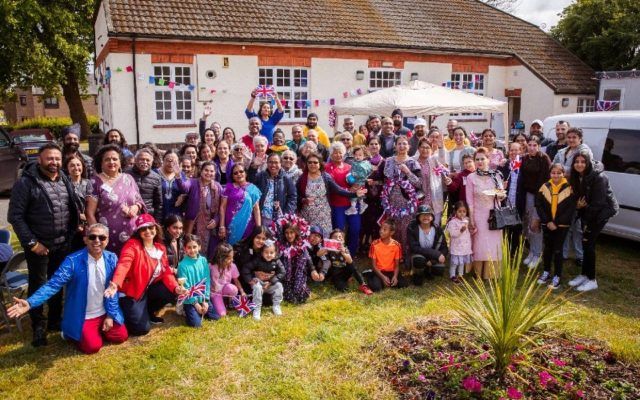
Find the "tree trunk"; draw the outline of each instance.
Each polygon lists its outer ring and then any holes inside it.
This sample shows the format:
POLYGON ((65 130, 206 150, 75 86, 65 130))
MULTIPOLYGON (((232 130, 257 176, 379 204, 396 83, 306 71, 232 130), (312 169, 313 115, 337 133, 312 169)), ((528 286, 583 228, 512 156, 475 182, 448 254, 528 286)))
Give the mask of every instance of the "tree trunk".
POLYGON ((68 105, 70 116, 74 124, 75 123, 79 123, 81 128, 81 133, 82 139, 87 139, 89 134, 91 133, 87 117, 83 105, 78 82, 75 72, 73 68, 68 68, 66 71, 66 82, 62 84, 63 95, 68 105))

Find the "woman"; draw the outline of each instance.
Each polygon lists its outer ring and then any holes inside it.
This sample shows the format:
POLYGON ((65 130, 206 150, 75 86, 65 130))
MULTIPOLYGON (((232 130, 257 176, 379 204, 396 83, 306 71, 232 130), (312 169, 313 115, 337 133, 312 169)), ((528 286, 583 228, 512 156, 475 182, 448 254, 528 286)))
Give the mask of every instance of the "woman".
POLYGON ((105 293, 105 297, 114 297, 118 291, 124 296, 119 299, 120 306, 124 315, 125 325, 130 335, 136 336, 145 335, 149 332, 151 323, 161 323, 165 320, 155 315, 165 304, 175 301, 175 296, 186 293, 186 289, 178 285, 176 279, 169 266, 163 241, 161 228, 150 214, 143 214, 135 219, 135 230, 132 237, 127 241, 122 250, 112 279, 105 293))
POLYGON ((298 166, 301 170, 306 168, 306 158, 308 155, 317 153, 317 144, 314 142, 310 141, 306 141, 302 146, 299 151, 300 155, 298 159, 298 166))
MULTIPOLYGON (((508 162, 497 170, 501 174, 506 191, 506 196, 511 205, 517 205, 519 199, 522 208, 518 211, 522 220, 524 217, 525 202, 519 198, 524 197, 522 192, 518 196, 518 183, 521 175, 520 172, 522 161, 523 152, 527 148, 522 146, 517 142, 513 142, 509 144, 508 158, 508 162)), ((509 226, 506 231, 512 254, 517 252, 522 234, 522 224, 509 226)))
POLYGON ((535 205, 535 198, 541 186, 549 180, 551 163, 548 156, 540 150, 539 137, 532 135, 529 139, 527 145, 527 153, 522 159, 517 182, 516 204, 520 213, 524 218, 523 228, 525 236, 529 242, 529 253, 523 263, 533 269, 541 260, 543 252, 543 236, 539 217, 535 205))
MULTIPOLYGON (((231 146, 231 158, 234 164, 238 164, 242 165, 246 168, 248 168, 251 162, 253 155, 249 149, 241 142, 237 142, 231 146)), ((230 182, 230 177, 229 172, 227 172, 228 178, 230 182)), ((230 167, 228 171, 232 170, 230 169, 230 167)))
POLYGON ((598 287, 595 275, 596 261, 596 254, 595 249, 597 238, 609 219, 617 214, 619 207, 616 199, 612 191, 607 177, 604 173, 604 168, 601 162, 592 160, 589 152, 584 151, 574 155, 571 169, 570 182, 573 192, 578 200, 577 205, 578 215, 582 223, 583 233, 583 246, 584 256, 581 274, 569 282, 569 285, 582 292, 597 289, 598 287))
POLYGON ((107 131, 104 138, 103 145, 114 144, 118 146, 121 150, 123 154, 124 158, 132 157, 133 153, 128 149, 128 145, 126 140, 123 134, 117 129, 112 129, 107 131))
POLYGON ((100 148, 94 158, 94 165, 96 173, 91 179, 93 191, 87 198, 86 215, 89 226, 98 222, 109 227, 110 233, 110 238, 107 249, 119 255, 123 245, 131 236, 131 222, 139 214, 146 211, 145 204, 133 179, 130 175, 121 173, 121 167, 123 156, 119 147, 111 144, 100 148))
POLYGON ((303 172, 297 165, 297 157, 295 153, 291 150, 287 150, 282 153, 281 161, 282 159, 282 168, 286 176, 295 184, 296 184, 299 178, 303 172))
POLYGON ((258 173, 266 170, 267 166, 267 151, 268 145, 267 138, 259 135, 254 137, 253 142, 255 151, 247 172, 248 177, 247 178, 248 181, 253 182, 255 178, 258 173))
POLYGON ((216 180, 216 171, 215 164, 210 161, 202 164, 199 178, 193 178, 184 184, 184 191, 187 195, 187 203, 185 215, 184 231, 189 234, 193 233, 200 237, 202 245, 202 251, 209 257, 214 257, 218 239, 217 229, 220 224, 220 207, 221 203, 222 187, 216 180))
POLYGON ((489 168, 494 170, 506 163, 506 159, 503 152, 496 148, 496 134, 494 130, 489 128, 483 130, 481 137, 482 137, 482 147, 488 150, 487 156, 489 159, 489 168))
POLYGON ((353 136, 348 132, 344 132, 335 136, 334 141, 340 141, 344 145, 346 150, 345 157, 345 162, 350 163, 351 160, 353 160, 352 147, 353 149, 353 136))
POLYGON ((261 195, 260 190, 246 179, 246 172, 244 166, 240 164, 235 164, 232 169, 232 181, 226 185, 222 193, 220 208, 220 220, 219 235, 221 239, 226 239, 229 244, 234 245, 249 235, 255 226, 261 226, 261 213, 259 207, 259 202, 261 195))
POLYGON ((461 172, 464 169, 462 161, 462 157, 467 154, 473 156, 475 149, 465 143, 467 136, 466 130, 462 127, 456 127, 453 131, 453 139, 455 146, 447 154, 447 164, 451 172, 451 178, 453 179, 457 173, 461 172))
MULTIPOLYGON (((76 153, 74 153, 66 158, 64 162, 63 169, 67 174, 78 198, 79 214, 80 222, 83 229, 86 227, 87 220, 85 210, 86 201, 87 197, 91 195, 93 191, 91 181, 87 178, 87 174, 83 157, 76 153)), ((84 231, 78 231, 75 235, 73 239, 72 249, 78 250, 84 247, 83 236, 84 231)))
POLYGON ((216 135, 214 130, 210 128, 204 131, 203 138, 203 144, 205 144, 211 148, 209 149, 215 149, 216 135))
POLYGON ((230 180, 230 172, 234 164, 233 160, 230 157, 231 154, 230 149, 230 145, 225 140, 221 140, 218 144, 216 151, 216 155, 214 159, 216 170, 216 180, 223 186, 227 184, 230 180))
POLYGON ((490 212, 494 207, 496 195, 499 202, 505 197, 502 180, 499 173, 489 168, 490 162, 489 158, 490 150, 480 146, 476 151, 474 158, 476 170, 467 177, 466 200, 469 208, 470 218, 469 228, 472 235, 473 261, 473 269, 476 275, 485 279, 490 279, 500 275, 499 267, 502 256, 502 230, 490 230, 488 221, 490 212))
POLYGON ((372 179, 383 182, 381 201, 384 212, 381 219, 394 218, 397 228, 394 236, 402 246, 403 254, 407 254, 408 244, 406 239, 407 227, 414 217, 419 201, 418 191, 421 187, 421 166, 414 158, 409 157, 409 139, 405 136, 401 135, 396 138, 395 145, 395 156, 391 156, 384 160, 376 172, 372 175, 372 179))
POLYGON ((181 171, 178 161, 178 156, 175 150, 168 150, 163 156, 163 162, 162 167, 158 171, 161 178, 162 200, 163 205, 162 210, 162 222, 170 215, 174 215, 183 216, 184 212, 183 202, 184 202, 183 190, 181 182, 187 180, 187 175, 181 171))
POLYGON ((213 160, 215 147, 212 148, 211 146, 205 143, 201 143, 198 148, 198 159, 199 165, 203 163, 212 161, 213 160))
POLYGON ((429 142, 429 138, 424 137, 420 139, 418 146, 418 154, 414 157, 418 162, 421 168, 422 192, 424 196, 419 203, 428 205, 434 216, 433 223, 437 226, 441 226, 442 215, 444 208, 444 202, 443 181, 445 173, 436 169, 446 163, 446 151, 443 142, 439 144, 438 154, 432 154, 432 148, 429 142))
POLYGON ((268 139, 268 143, 272 143, 273 139, 273 134, 277 125, 284 116, 284 110, 275 88, 272 95, 277 106, 276 110, 272 112, 271 105, 269 102, 261 102, 259 106, 259 112, 255 113, 253 110, 254 103, 257 95, 255 88, 251 93, 251 97, 246 107, 245 114, 248 119, 256 117, 260 118, 262 126, 260 134, 268 139))
POLYGON ((181 156, 180 159, 180 167, 182 172, 187 178, 191 178, 195 177, 195 167, 192 162, 191 158, 188 156, 181 156))
POLYGON ((177 267, 184 254, 184 250, 182 242, 183 234, 183 222, 181 217, 174 214, 172 214, 167 216, 163 223, 164 227, 164 244, 166 249, 169 266, 174 274, 177 274, 177 267))
POLYGON ((517 143, 519 143, 524 150, 527 146, 528 136, 523 133, 519 133, 513 138, 512 142, 517 143))
POLYGON ((191 159, 194 166, 196 166, 196 164, 198 156, 198 149, 196 145, 188 144, 184 144, 181 148, 179 152, 180 157, 186 156, 190 158, 191 159))
POLYGON ((231 146, 236 143, 236 139, 235 132, 231 127, 225 127, 222 133, 222 140, 223 140, 229 144, 229 146, 231 146))
MULTIPOLYGON (((367 254, 371 242, 379 237, 379 226, 377 222, 383 213, 380 196, 381 194, 381 183, 369 179, 365 187, 367 190, 365 197, 365 201, 368 206, 362 216, 362 222, 360 242, 361 246, 361 252, 367 254)), ((380 154, 380 143, 379 138, 374 136, 369 139, 367 143, 367 149, 370 156, 369 161, 373 167, 372 175, 375 174, 383 160, 380 154)))
MULTIPOLYGON (((334 193, 343 197, 352 198, 356 196, 356 193, 346 190, 339 186, 329 174, 324 171, 324 164, 318 154, 310 154, 307 158, 307 168, 298 181, 297 186, 299 195, 298 198, 300 214, 311 226, 315 225, 320 226, 325 234, 329 234, 332 230, 331 215, 331 208, 329 204, 329 195, 334 193)), ((364 194, 364 190, 357 193, 364 194)))

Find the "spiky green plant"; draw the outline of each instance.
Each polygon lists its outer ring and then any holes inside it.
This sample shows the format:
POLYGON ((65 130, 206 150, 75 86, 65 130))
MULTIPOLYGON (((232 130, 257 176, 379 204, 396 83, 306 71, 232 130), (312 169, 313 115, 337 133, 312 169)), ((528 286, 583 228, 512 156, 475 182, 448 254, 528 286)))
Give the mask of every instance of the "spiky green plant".
POLYGON ((535 339, 546 332, 550 326, 566 314, 560 311, 562 304, 566 302, 565 296, 558 296, 545 286, 537 285, 537 274, 535 269, 528 269, 525 274, 521 274, 522 242, 511 256, 508 241, 503 238, 502 249, 503 258, 499 264, 501 269, 500 276, 485 282, 479 278, 464 280, 462 284, 452 289, 445 289, 452 298, 454 311, 461 321, 460 329, 473 333, 489 345, 489 352, 493 360, 496 371, 501 375, 505 373, 514 355, 532 350, 536 346, 535 339))

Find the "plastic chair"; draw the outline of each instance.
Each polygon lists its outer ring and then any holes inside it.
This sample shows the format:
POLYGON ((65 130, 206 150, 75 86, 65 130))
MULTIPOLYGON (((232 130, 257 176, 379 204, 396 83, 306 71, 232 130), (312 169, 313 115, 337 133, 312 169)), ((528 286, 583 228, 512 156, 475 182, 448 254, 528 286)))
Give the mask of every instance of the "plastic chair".
MULTIPOLYGON (((0 310, 3 320, 10 326, 11 321, 7 314, 7 305, 13 305, 13 297, 23 298, 27 292, 28 286, 28 277, 27 266, 24 252, 15 253, 0 272, 0 310)), ((26 314, 16 319, 16 325, 21 334, 23 331, 21 321, 26 315, 26 314)))
POLYGON ((11 240, 11 231, 10 231, 6 229, 0 229, 0 243, 3 243, 10 244, 11 240))

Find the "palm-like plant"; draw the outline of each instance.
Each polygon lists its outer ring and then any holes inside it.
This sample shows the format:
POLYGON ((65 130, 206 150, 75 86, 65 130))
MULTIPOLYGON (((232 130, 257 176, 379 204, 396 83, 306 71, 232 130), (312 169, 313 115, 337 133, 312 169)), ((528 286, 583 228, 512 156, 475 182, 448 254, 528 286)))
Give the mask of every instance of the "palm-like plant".
POLYGON ((502 375, 506 372, 514 354, 525 352, 535 346, 535 338, 545 333, 551 323, 557 322, 561 316, 566 315, 559 310, 565 301, 564 296, 552 295, 551 290, 536 283, 537 277, 535 269, 529 269, 521 279, 520 265, 522 258, 522 241, 515 254, 511 255, 508 241, 503 238, 502 249, 503 258, 499 264, 501 269, 499 276, 485 283, 479 278, 464 280, 462 284, 452 289, 446 289, 453 301, 453 309, 461 321, 461 329, 475 334, 489 346, 489 353, 493 359, 496 372, 502 375))

